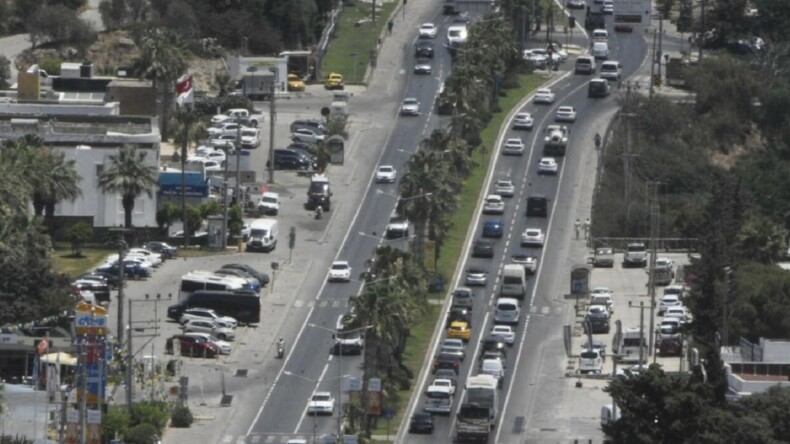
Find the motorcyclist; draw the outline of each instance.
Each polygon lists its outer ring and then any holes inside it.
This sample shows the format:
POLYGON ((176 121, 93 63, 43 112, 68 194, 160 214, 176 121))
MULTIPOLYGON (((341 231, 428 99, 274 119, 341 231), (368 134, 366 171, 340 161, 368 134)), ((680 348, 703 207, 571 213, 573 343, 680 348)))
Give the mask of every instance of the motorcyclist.
POLYGON ((284 354, 285 346, 285 342, 283 337, 280 337, 278 342, 277 345, 277 352, 279 357, 282 358, 284 354))
POLYGON ((323 213, 323 209, 322 206, 318 205, 315 210, 315 215, 316 219, 321 219, 323 213))

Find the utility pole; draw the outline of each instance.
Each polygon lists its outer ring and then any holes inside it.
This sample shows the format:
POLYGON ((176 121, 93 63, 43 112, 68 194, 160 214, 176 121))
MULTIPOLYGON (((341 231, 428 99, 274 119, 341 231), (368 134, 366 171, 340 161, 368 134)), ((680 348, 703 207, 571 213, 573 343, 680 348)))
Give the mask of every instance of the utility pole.
POLYGON ((126 228, 118 227, 120 228, 110 228, 109 231, 118 233, 118 252, 119 256, 118 261, 119 271, 117 319, 117 330, 116 334, 117 338, 117 343, 119 347, 123 347, 124 331, 124 285, 125 275, 124 254, 127 247, 127 244, 124 239, 124 234, 130 230, 126 228))
POLYGON ((132 341, 132 301, 130 298, 128 302, 129 308, 129 333, 127 341, 127 354, 126 377, 126 398, 127 410, 131 415, 133 408, 133 384, 134 382, 133 377, 134 365, 132 341))
POLYGON ((228 216, 228 193, 229 189, 228 184, 228 157, 230 150, 231 143, 226 143, 224 151, 226 159, 224 163, 223 190, 222 202, 223 208, 223 216, 221 236, 222 236, 221 245, 222 250, 227 249, 227 238, 228 216))
POLYGON ((649 97, 652 98, 654 94, 655 88, 655 84, 654 80, 655 76, 656 51, 656 34, 654 30, 653 36, 652 53, 651 71, 649 83, 649 97))
POLYGON ((275 87, 274 82, 272 80, 270 98, 270 135, 269 158, 269 169, 268 184, 274 184, 274 172, 275 168, 274 161, 274 140, 275 128, 276 108, 275 87))
POLYGON ((654 330, 654 326, 656 298, 656 266, 657 246, 659 234, 658 229, 659 217, 660 211, 658 199, 658 182, 652 182, 653 188, 653 195, 649 194, 650 204, 650 243, 649 280, 648 285, 650 301, 650 328, 649 353, 653 353, 653 362, 656 363, 656 357, 654 345, 654 336, 652 333, 654 330))
POLYGON ((703 49, 705 37, 705 12, 707 0, 702 0, 701 7, 701 11, 700 18, 701 22, 698 39, 698 63, 702 63, 703 53, 703 49))
POLYGON ((191 117, 187 119, 185 127, 185 132, 182 143, 181 150, 181 216, 183 225, 182 230, 184 238, 184 248, 188 248, 189 244, 189 238, 187 228, 186 194, 186 185, 185 181, 186 173, 186 165, 189 136, 190 127, 192 122, 191 123, 191 117))
MULTIPOLYGON (((640 326, 639 355, 639 368, 641 372, 643 366, 643 362, 646 361, 646 357, 644 356, 645 350, 645 346, 644 318, 644 309, 649 308, 644 306, 644 301, 639 301, 639 306, 637 307, 632 306, 631 301, 629 301, 629 308, 635 308, 640 310, 640 326)), ((652 345, 652 332, 650 336, 651 338, 650 342, 652 345)), ((651 315, 652 313, 652 303, 651 305, 651 315)), ((618 354, 622 351, 618 350, 618 354)))
POLYGON ((82 394, 79 407, 79 430, 80 428, 79 440, 80 444, 86 444, 87 432, 87 414, 88 380, 87 363, 88 365, 87 353, 89 345, 88 340, 88 336, 84 336, 80 342, 81 346, 80 350, 79 357, 81 363, 80 374, 82 394))
POLYGON ((656 55, 656 59, 655 62, 657 66, 657 73, 660 79, 661 75, 661 60, 663 56, 662 46, 663 38, 663 13, 659 12, 659 20, 658 43, 658 51, 656 55))
POLYGON ((237 205, 241 205, 241 189, 240 185, 241 181, 240 168, 240 161, 242 149, 241 138, 241 119, 237 117, 236 122, 238 125, 237 130, 236 145, 234 151, 236 158, 236 188, 234 193, 236 202, 237 205))

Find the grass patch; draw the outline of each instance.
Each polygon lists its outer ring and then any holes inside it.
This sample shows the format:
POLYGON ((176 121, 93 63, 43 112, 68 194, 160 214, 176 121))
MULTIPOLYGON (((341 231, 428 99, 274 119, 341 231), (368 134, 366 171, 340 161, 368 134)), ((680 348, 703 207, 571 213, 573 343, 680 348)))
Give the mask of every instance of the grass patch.
MULTIPOLYGON (((508 113, 528 94, 546 81, 535 75, 519 75, 518 80, 519 87, 506 91, 506 97, 499 97, 500 112, 493 114, 492 119, 481 133, 482 147, 476 155, 477 164, 464 183, 459 197, 460 206, 452 218, 452 225, 441 251, 441 255, 437 262, 437 271, 448 279, 448 286, 458 264, 466 238, 467 229, 472 222, 476 208, 478 196, 485 180, 498 133, 508 113)), ((404 357, 405 365, 417 375, 421 370, 435 327, 440 315, 441 306, 431 304, 429 313, 411 330, 412 334, 406 346, 404 357)), ((397 413, 390 423, 391 439, 396 434, 404 417, 412 390, 404 390, 399 393, 403 404, 399 408, 397 413)), ((372 433, 376 435, 387 435, 387 421, 381 418, 372 433)), ((433 299, 437 295, 429 295, 429 299, 433 299)), ((451 289, 446 288, 444 295, 451 289)), ((372 441, 378 443, 387 441, 372 441)))
POLYGON ((113 252, 111 250, 101 249, 83 248, 82 253, 83 257, 73 257, 72 252, 70 248, 55 248, 52 256, 53 266, 56 273, 62 273, 72 277, 78 276, 91 270, 102 263, 105 258, 113 252))
POLYGON ((371 20, 371 4, 359 2, 352 6, 345 6, 341 14, 334 38, 329 43, 327 52, 323 60, 321 70, 324 77, 333 72, 342 74, 346 83, 356 83, 362 81, 366 70, 370 63, 370 52, 376 47, 378 37, 386 25, 391 13, 400 0, 379 4, 377 1, 377 19, 374 24, 371 20), (352 52, 358 55, 352 58, 352 52))

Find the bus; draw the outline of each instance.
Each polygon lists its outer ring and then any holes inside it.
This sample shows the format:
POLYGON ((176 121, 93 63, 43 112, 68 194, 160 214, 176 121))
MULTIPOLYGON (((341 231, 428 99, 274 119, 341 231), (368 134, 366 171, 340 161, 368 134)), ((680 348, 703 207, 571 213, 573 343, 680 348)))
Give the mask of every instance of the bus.
POLYGON ((240 277, 232 276, 218 275, 209 271, 197 270, 199 271, 192 271, 182 277, 179 293, 179 303, 185 302, 192 293, 203 290, 224 291, 252 290, 247 280, 240 277))

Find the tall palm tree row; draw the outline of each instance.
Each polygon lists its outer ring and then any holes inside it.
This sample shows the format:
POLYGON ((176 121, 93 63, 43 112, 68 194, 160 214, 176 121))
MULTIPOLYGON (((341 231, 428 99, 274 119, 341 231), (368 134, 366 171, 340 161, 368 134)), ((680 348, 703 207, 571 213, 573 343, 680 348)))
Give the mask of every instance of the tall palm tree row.
POLYGON ((131 228, 133 211, 136 198, 145 193, 149 198, 153 198, 153 192, 158 182, 157 177, 157 168, 146 161, 148 152, 139 150, 135 147, 127 145, 120 149, 117 155, 110 156, 110 165, 102 171, 98 181, 99 188, 105 193, 115 193, 120 194, 124 211, 124 228, 131 228))

